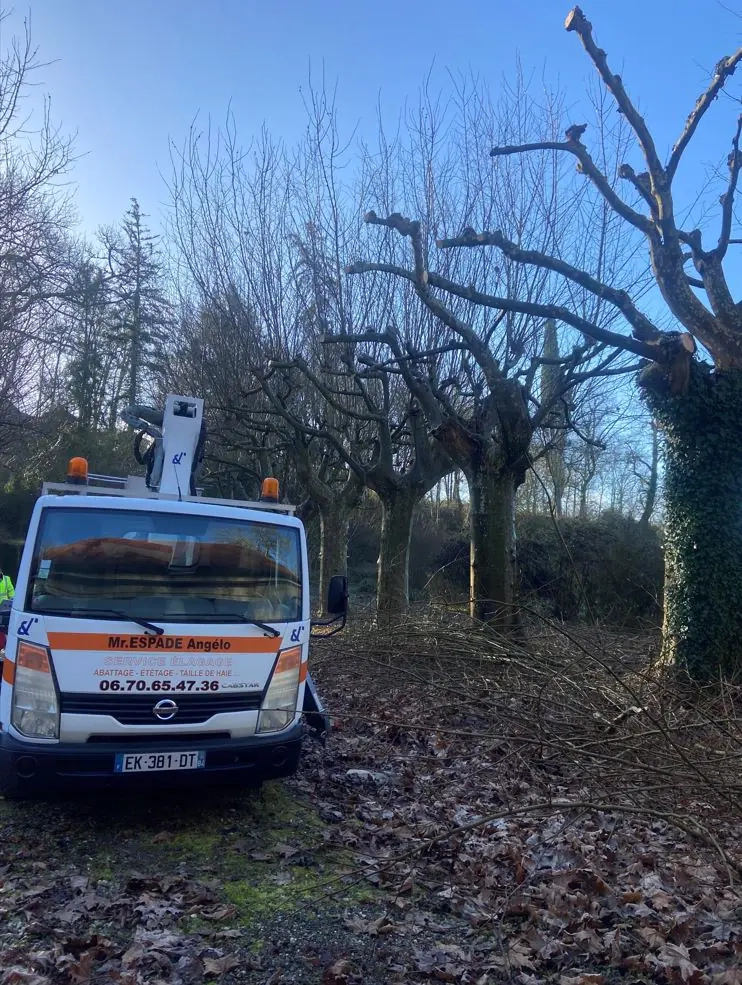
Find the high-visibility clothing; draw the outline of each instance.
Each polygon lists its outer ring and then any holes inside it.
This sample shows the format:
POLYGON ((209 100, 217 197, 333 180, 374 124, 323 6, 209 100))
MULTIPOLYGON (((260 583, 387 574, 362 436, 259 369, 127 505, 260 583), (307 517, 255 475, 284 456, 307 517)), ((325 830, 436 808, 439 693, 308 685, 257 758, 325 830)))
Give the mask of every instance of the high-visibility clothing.
POLYGON ((3 575, 0 579, 0 602, 13 599, 15 594, 13 584, 11 578, 7 575, 3 575))

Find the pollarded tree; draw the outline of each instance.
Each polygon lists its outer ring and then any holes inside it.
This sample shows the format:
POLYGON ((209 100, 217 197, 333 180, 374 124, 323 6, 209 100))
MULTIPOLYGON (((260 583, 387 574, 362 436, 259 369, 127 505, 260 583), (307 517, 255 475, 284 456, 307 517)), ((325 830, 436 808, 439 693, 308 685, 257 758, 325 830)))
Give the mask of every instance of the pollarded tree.
MULTIPOLYGON (((740 143, 742 116, 733 124, 726 187, 720 198, 720 219, 713 242, 698 228, 685 228, 677 214, 672 186, 684 154, 705 115, 742 61, 742 48, 718 62, 706 90, 699 97, 667 159, 661 157, 649 127, 593 36, 592 26, 578 6, 566 18, 566 29, 578 35, 602 82, 633 131, 647 170, 638 171, 628 162, 620 170, 631 198, 620 195, 583 140, 585 126, 570 125, 563 139, 497 146, 491 152, 495 159, 551 152, 576 159, 578 170, 602 196, 612 213, 646 239, 654 278, 669 311, 683 330, 663 333, 626 291, 612 284, 607 273, 599 277, 552 251, 526 249, 497 230, 467 233, 439 244, 447 248, 496 248, 509 262, 551 272, 617 310, 631 329, 631 335, 607 332, 567 304, 542 303, 532 306, 533 312, 574 325, 586 336, 651 361, 641 375, 642 392, 665 433, 666 578, 663 652, 666 660, 701 678, 738 675, 742 669, 739 644, 742 627, 742 579, 738 576, 742 554, 742 517, 737 494, 742 473, 742 445, 738 438, 738 424, 742 411, 742 302, 735 299, 724 269, 731 247, 741 244, 734 204, 742 158, 740 143), (696 359, 696 339, 704 346, 711 362, 696 359)), ((422 268, 416 278, 424 291, 429 284, 453 295, 477 296, 470 286, 438 282, 422 268)), ((494 293, 477 299, 486 307, 501 311, 520 310, 514 299, 494 293)))
MULTIPOLYGON (((422 415, 399 378, 386 367, 365 367, 356 363, 356 348, 352 343, 342 344, 352 317, 370 313, 370 305, 359 312, 356 298, 362 285, 350 291, 338 269, 332 227, 324 230, 310 218, 303 233, 291 237, 298 251, 295 266, 304 303, 300 314, 307 327, 305 352, 292 360, 272 362, 272 372, 281 374, 286 398, 279 398, 280 389, 263 376, 264 385, 276 409, 294 429, 299 441, 297 448, 298 461, 306 461, 300 452, 307 439, 320 439, 347 468, 346 482, 334 489, 324 488, 306 474, 308 487, 319 508, 322 524, 322 554, 331 553, 334 539, 346 546, 349 512, 357 504, 364 487, 371 489, 381 502, 381 533, 377 577, 377 614, 380 622, 395 620, 406 613, 409 601, 409 555, 413 517, 417 504, 453 467, 439 444, 429 437, 422 415), (308 389, 312 396, 312 413, 296 413, 295 394, 308 389), (336 537, 342 526, 343 537, 336 537)), ((306 396, 299 403, 306 410, 306 396)))
MULTIPOLYGON (((366 222, 381 229, 387 255, 381 260, 363 259, 347 266, 350 274, 386 275, 411 287, 429 319, 438 326, 438 346, 411 337, 402 318, 381 333, 353 333, 357 344, 386 345, 387 361, 369 356, 377 369, 394 365, 423 411, 433 435, 468 481, 470 532, 470 613, 475 617, 505 625, 517 624, 517 572, 514 515, 516 495, 537 453, 537 434, 558 448, 560 432, 568 426, 565 398, 594 377, 626 373, 636 364, 607 347, 616 335, 609 327, 617 318, 608 304, 584 289, 573 289, 550 270, 481 251, 445 249, 437 254, 437 270, 429 269, 437 235, 445 228, 465 229, 463 236, 439 242, 446 247, 478 241, 473 225, 499 227, 501 241, 538 254, 551 250, 578 256, 596 276, 608 268, 619 272, 624 283, 635 284, 643 273, 632 264, 636 248, 630 238, 618 236, 598 197, 567 175, 559 156, 545 149, 526 168, 504 162, 492 169, 488 154, 494 138, 518 139, 557 134, 562 107, 557 95, 535 110, 520 82, 494 104, 480 87, 456 96, 448 128, 437 115, 436 104, 424 99, 411 131, 422 137, 396 155, 382 146, 371 193, 380 211, 404 205, 423 210, 422 218, 407 219, 397 211, 382 217, 374 210, 366 214, 366 222), (441 147, 439 133, 455 135, 441 147), (450 352, 444 364, 436 356, 441 350, 450 352), (413 264, 400 252, 411 250, 413 264), (591 336, 584 327, 595 326, 591 336)), ((604 130, 606 161, 621 149, 624 133, 598 104, 598 122, 604 130)))
MULTIPOLYGON (((283 397, 267 377, 264 383, 277 409, 299 434, 323 440, 348 468, 347 487, 356 492, 352 505, 356 505, 363 487, 371 489, 379 499, 382 509, 381 535, 377 577, 377 618, 380 623, 395 621, 406 613, 409 602, 409 557, 413 518, 416 507, 429 491, 452 470, 451 462, 440 444, 430 437, 416 400, 400 401, 399 389, 384 367, 377 364, 364 369, 350 355, 343 370, 318 374, 304 359, 272 364, 272 371, 281 374, 285 389, 283 397), (316 421, 292 413, 290 397, 297 389, 308 384, 323 403, 316 421)), ((328 338, 328 348, 332 351, 341 340, 343 335, 328 338)), ((309 491, 320 492, 315 483, 309 483, 309 491)))

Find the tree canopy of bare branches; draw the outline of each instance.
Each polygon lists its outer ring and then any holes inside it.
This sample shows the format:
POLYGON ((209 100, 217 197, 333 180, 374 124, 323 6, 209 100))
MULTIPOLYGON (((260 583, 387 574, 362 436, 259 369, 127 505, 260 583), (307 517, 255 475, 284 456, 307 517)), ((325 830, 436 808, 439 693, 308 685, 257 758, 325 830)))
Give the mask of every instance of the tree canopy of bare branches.
MULTIPOLYGON (((646 242, 654 280, 680 331, 664 332, 642 307, 634 293, 616 280, 615 272, 566 254, 555 244, 534 244, 498 225, 460 223, 458 233, 436 236, 440 251, 478 251, 488 247, 519 269, 532 269, 582 291, 613 311, 619 323, 607 326, 569 299, 565 303, 546 280, 538 298, 524 299, 496 284, 489 288, 474 280, 453 279, 430 270, 420 222, 398 214, 368 214, 366 220, 409 239, 414 261, 412 269, 387 264, 386 271, 413 284, 420 301, 458 338, 464 340, 481 366, 491 400, 505 386, 503 369, 454 306, 462 300, 505 318, 511 313, 559 321, 578 331, 587 343, 603 347, 603 353, 630 353, 649 363, 641 376, 646 397, 666 433, 667 566, 665 656, 696 674, 736 673, 739 667, 737 652, 742 607, 736 572, 742 544, 742 523, 728 519, 739 512, 729 499, 738 486, 742 467, 742 454, 729 429, 737 427, 742 401, 742 304, 734 298, 723 268, 731 247, 738 245, 734 204, 742 158, 739 146, 742 116, 732 125, 727 184, 720 197, 718 231, 712 243, 698 228, 685 229, 676 215, 672 184, 684 153, 713 102, 732 77, 742 57, 742 49, 718 61, 709 83, 694 105, 667 160, 663 162, 648 125, 594 37, 592 25, 578 6, 567 17, 565 28, 578 37, 642 156, 645 170, 638 171, 626 160, 616 169, 622 188, 589 146, 586 125, 571 123, 561 136, 496 141, 490 152, 494 167, 513 159, 524 169, 547 153, 575 163, 577 172, 630 234, 638 231, 646 242), (712 367, 696 362, 697 339, 711 356, 712 367)), ((352 265, 351 272, 381 269, 374 262, 352 265)), ((509 419, 521 422, 518 433, 527 435, 523 409, 509 419)), ((536 198, 542 193, 543 179, 537 178, 532 185, 536 198)), ((432 416, 441 417, 440 402, 428 404, 432 416)), ((525 405, 514 397, 507 404, 514 412, 525 405)), ((512 449, 508 438, 497 446, 512 449)))

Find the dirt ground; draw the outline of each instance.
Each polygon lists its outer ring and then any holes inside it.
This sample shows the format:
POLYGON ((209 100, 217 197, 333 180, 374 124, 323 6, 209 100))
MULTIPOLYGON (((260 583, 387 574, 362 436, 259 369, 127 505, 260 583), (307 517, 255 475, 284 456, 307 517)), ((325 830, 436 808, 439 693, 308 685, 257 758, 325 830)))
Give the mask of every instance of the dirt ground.
MULTIPOLYGON (((586 799, 577 775, 549 777, 553 807, 536 811, 539 777, 521 749, 493 735, 479 706, 443 698, 417 670, 372 668, 354 649, 325 645, 316 651, 316 679, 335 721, 327 747, 308 742, 298 776, 251 791, 209 791, 194 798, 186 790, 160 797, 94 797, 0 804, 0 985, 107 985, 281 983, 340 985, 427 982, 598 985, 622 981, 738 985, 742 982, 742 895, 720 853, 661 817, 638 819, 619 809, 560 810, 555 796, 586 799)), ((717 837, 737 845, 739 830, 720 826, 717 837)))

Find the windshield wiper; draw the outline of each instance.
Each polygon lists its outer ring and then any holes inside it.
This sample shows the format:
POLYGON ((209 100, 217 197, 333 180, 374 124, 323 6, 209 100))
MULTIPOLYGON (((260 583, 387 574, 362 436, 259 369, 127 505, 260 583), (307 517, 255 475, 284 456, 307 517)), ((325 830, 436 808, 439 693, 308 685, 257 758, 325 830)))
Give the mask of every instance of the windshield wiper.
POLYGON ((238 613, 231 613, 229 614, 218 614, 218 618, 227 621, 238 621, 242 623, 249 624, 261 629, 270 636, 274 638, 282 635, 276 628, 262 621, 250 618, 238 613))
POLYGON ((65 616, 74 618, 77 614, 108 616, 117 618, 123 621, 128 621, 133 622, 159 635, 164 635, 164 628, 146 620, 120 611, 111 609, 85 608, 72 611, 42 610, 36 611, 45 611, 45 614, 65 616))
POLYGON ((276 628, 262 621, 248 617, 239 612, 225 613, 217 612, 217 599, 212 597, 207 597, 199 596, 198 599, 211 603, 214 607, 214 613, 206 614, 190 614, 196 618, 201 618, 207 615, 214 618, 225 622, 234 621, 252 625, 260 629, 273 638, 280 636, 282 634, 276 628))

